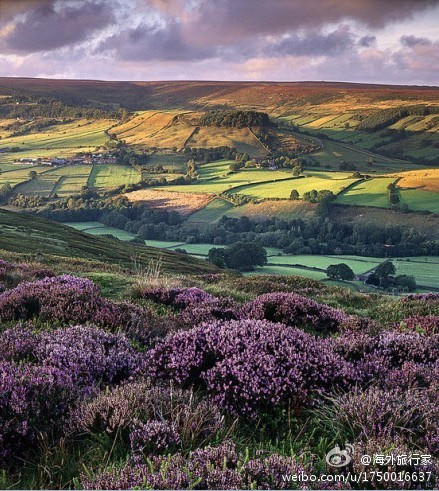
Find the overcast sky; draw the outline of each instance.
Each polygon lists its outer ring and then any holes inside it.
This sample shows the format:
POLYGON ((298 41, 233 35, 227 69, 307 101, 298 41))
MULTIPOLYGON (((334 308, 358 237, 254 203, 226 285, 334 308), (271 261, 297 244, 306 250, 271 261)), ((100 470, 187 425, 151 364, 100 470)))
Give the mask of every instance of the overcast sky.
POLYGON ((219 80, 265 80, 284 81, 317 80, 406 84, 439 85, 439 0, 0 0, 0 76, 18 76, 117 80, 174 80, 178 79, 219 80))

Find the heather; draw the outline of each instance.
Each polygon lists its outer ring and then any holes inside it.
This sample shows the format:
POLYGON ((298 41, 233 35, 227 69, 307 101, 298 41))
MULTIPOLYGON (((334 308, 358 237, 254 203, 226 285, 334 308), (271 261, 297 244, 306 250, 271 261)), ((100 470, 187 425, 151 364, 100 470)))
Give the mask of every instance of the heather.
MULTIPOLYGON (((6 286, 0 295, 0 460, 5 471, 0 478, 1 487, 44 488, 73 488, 234 489, 361 488, 360 484, 284 482, 282 475, 300 472, 321 474, 365 470, 359 460, 340 472, 326 464, 325 454, 337 444, 352 443, 356 452, 400 450, 438 455, 439 335, 437 331, 437 294, 412 295, 398 299, 352 292, 305 280, 269 277, 240 278, 224 273, 200 277, 139 279, 137 288, 131 289, 132 277, 124 288, 102 290, 88 278, 65 275, 32 276, 6 286), (112 299, 103 294, 112 290, 112 299)), ((425 468, 410 466, 407 470, 417 473, 425 468)), ((435 487, 434 478, 422 488, 435 487)), ((430 467, 436 473, 435 460, 430 467)), ((409 489, 420 488, 414 482, 409 489)))

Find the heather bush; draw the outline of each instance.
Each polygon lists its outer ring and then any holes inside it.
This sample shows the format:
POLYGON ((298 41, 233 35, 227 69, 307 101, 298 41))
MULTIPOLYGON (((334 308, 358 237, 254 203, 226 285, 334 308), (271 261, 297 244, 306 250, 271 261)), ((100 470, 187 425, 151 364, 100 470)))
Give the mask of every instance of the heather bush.
POLYGON ((142 461, 144 457, 148 457, 155 454, 168 453, 177 450, 181 443, 180 437, 175 428, 166 421, 151 420, 144 423, 139 421, 135 421, 132 426, 130 433, 130 442, 131 452, 135 461, 142 461))
POLYGON ((126 439, 130 429, 136 421, 145 424, 151 421, 157 421, 166 422, 178 435, 184 448, 192 448, 205 442, 224 431, 224 420, 217 406, 207 399, 201 399, 192 392, 168 385, 155 386, 147 382, 133 382, 113 388, 109 391, 102 391, 93 399, 89 401, 83 401, 73 412, 67 425, 71 433, 96 434, 103 432, 112 437, 118 433, 126 439))
POLYGON ((299 408, 309 401, 311 396, 327 392, 340 385, 349 386, 354 380, 351 366, 333 352, 331 345, 299 330, 265 321, 242 320, 225 322, 219 321, 202 325, 191 330, 178 332, 158 343, 149 354, 148 361, 149 373, 155 377, 169 378, 180 384, 203 386, 211 393, 217 402, 231 412, 253 416, 257 410, 264 409, 268 411, 278 404, 289 403, 294 407, 299 408))
POLYGON ((64 418, 73 402, 78 397, 78 393, 69 374, 55 367, 17 364, 6 362, 0 362, 0 460, 7 463, 20 458, 24 452, 32 449, 41 435, 53 435, 60 432, 64 418))
POLYGON ((39 365, 54 367, 69 374, 77 386, 86 387, 93 387, 100 384, 115 384, 133 375, 140 365, 142 357, 131 346, 127 338, 122 334, 112 334, 97 328, 80 326, 74 326, 55 330, 35 333, 23 327, 18 329, 8 329, 1 336, 2 345, 0 349, 0 359, 19 361, 27 360, 39 365))
POLYGON ((152 335, 147 326, 150 313, 146 308, 137 306, 126 302, 112 302, 103 298, 98 288, 90 280, 67 275, 63 275, 32 282, 22 283, 15 288, 0 294, 0 320, 5 321, 39 319, 44 322, 69 323, 82 323, 91 322, 101 326, 115 329, 122 328, 128 333, 132 332, 143 340, 149 340, 152 335))
POLYGON ((136 487, 154 489, 308 489, 307 484, 288 482, 281 478, 283 474, 293 474, 310 469, 291 458, 274 455, 264 458, 259 458, 249 461, 245 454, 237 452, 233 443, 226 442, 217 447, 208 447, 191 452, 188 457, 178 454, 168 457, 153 457, 147 465, 124 466, 121 470, 113 469, 91 478, 87 476, 82 475, 82 484, 85 489, 131 489, 136 487))
POLYGON ((89 279, 78 278, 67 275, 63 275, 58 277, 48 278, 39 281, 22 283, 15 288, 0 295, 0 317, 1 321, 26 320, 38 316, 44 321, 53 321, 66 322, 71 321, 81 323, 91 320, 95 312, 100 308, 102 301, 99 290, 89 279))
POLYGON ((380 439, 396 440, 403 441, 413 446, 418 445, 428 446, 427 438, 431 433, 439 416, 439 400, 434 392, 411 388, 405 390, 397 389, 384 389, 373 386, 364 391, 358 389, 354 391, 339 395, 330 400, 328 404, 322 405, 317 412, 320 421, 333 431, 335 435, 341 435, 346 441, 380 439))
POLYGON ((71 374, 75 383, 84 386, 93 386, 97 384, 116 384, 132 376, 140 365, 141 357, 131 346, 127 338, 122 334, 112 334, 96 328, 79 326, 62 328, 52 332, 40 332, 35 352, 37 362, 49 366, 56 367, 71 374))
POLYGON ((294 293, 268 293, 258 297, 252 301, 248 302, 242 309, 242 317, 261 320, 264 319, 273 322, 278 322, 283 323, 289 326, 313 328, 318 331, 329 332, 333 332, 337 330, 341 322, 345 319, 346 315, 340 310, 318 303, 311 299, 294 293))
POLYGON ((44 268, 39 264, 30 263, 18 264, 10 263, 0 259, 0 282, 3 286, 3 291, 9 288, 13 288, 23 281, 30 281, 56 276, 51 270, 44 268))
POLYGON ((402 298, 396 302, 392 301, 383 302, 383 301, 373 303, 370 307, 371 314, 377 319, 383 323, 389 324, 393 324, 396 322, 400 322, 409 317, 418 316, 439 316, 439 294, 435 293, 428 293, 426 294, 413 294, 402 298))

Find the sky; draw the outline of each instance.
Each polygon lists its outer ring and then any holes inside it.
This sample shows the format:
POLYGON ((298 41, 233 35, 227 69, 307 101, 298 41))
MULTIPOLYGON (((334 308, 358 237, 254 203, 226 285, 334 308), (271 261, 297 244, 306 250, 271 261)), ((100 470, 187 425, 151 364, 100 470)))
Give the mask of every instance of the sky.
POLYGON ((0 0, 0 76, 114 80, 245 80, 292 81, 316 80, 400 84, 439 85, 439 0, 0 0))

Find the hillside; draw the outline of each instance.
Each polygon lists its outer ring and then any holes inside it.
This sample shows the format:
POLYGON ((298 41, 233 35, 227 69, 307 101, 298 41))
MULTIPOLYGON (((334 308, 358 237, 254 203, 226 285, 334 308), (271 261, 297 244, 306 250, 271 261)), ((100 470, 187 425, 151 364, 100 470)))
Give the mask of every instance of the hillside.
POLYGON ((13 213, 5 210, 0 210, 0 250, 29 254, 34 257, 42 255, 52 255, 71 258, 86 259, 112 265, 117 265, 126 269, 132 269, 135 261, 139 267, 147 267, 150 261, 155 262, 160 260, 163 272, 182 274, 189 273, 194 274, 211 272, 217 269, 210 263, 176 253, 119 241, 111 238, 91 236, 63 225, 29 215, 13 213))

